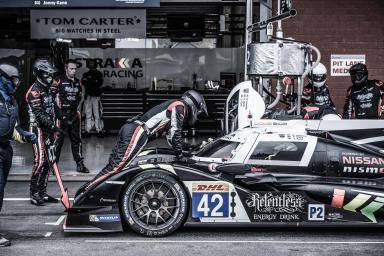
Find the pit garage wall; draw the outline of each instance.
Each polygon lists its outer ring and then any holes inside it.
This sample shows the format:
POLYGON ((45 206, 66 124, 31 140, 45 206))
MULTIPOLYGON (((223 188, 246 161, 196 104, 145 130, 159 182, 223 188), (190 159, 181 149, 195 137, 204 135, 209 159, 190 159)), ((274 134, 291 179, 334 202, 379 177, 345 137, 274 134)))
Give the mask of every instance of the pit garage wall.
POLYGON ((293 6, 298 12, 297 16, 289 20, 283 21, 283 31, 285 37, 293 37, 298 40, 309 41, 315 46, 319 48, 322 54, 322 61, 326 66, 328 70, 328 84, 330 88, 332 98, 336 105, 338 112, 342 112, 347 88, 351 85, 349 77, 338 77, 330 76, 330 60, 331 54, 365 54, 370 79, 379 79, 384 80, 384 0, 378 0, 293 0, 293 6))

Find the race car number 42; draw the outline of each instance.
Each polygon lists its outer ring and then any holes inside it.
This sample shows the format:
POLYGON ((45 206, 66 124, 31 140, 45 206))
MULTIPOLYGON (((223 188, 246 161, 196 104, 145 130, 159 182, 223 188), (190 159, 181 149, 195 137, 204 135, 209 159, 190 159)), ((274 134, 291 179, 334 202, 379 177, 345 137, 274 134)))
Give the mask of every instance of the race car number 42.
POLYGON ((192 218, 205 217, 229 217, 229 193, 208 193, 194 192, 192 198, 192 218))

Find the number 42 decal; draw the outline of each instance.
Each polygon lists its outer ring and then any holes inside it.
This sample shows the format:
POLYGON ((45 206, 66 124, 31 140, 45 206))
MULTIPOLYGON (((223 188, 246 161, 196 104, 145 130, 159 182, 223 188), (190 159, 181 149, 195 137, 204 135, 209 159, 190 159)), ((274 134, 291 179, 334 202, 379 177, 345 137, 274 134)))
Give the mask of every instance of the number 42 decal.
POLYGON ((192 218, 205 217, 229 217, 229 193, 225 192, 225 193, 194 192, 192 196, 192 218))

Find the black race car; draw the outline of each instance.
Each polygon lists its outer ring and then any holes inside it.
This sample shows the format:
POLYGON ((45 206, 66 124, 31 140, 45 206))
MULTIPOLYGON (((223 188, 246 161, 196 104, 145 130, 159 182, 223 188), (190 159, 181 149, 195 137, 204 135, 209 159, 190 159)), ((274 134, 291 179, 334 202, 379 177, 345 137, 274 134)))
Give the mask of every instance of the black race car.
POLYGON ((313 121, 295 120, 289 121, 261 120, 253 124, 253 128, 244 128, 206 144, 196 154, 185 161, 176 161, 172 151, 168 149, 146 149, 132 162, 129 168, 111 177, 93 189, 85 191, 85 185, 77 191, 73 205, 69 210, 64 226, 64 232, 74 232, 121 231, 126 226, 138 233, 147 236, 163 236, 168 235, 185 225, 256 226, 280 225, 289 226, 369 226, 382 225, 384 221, 384 134, 381 120, 349 120, 337 121, 323 120, 313 121))

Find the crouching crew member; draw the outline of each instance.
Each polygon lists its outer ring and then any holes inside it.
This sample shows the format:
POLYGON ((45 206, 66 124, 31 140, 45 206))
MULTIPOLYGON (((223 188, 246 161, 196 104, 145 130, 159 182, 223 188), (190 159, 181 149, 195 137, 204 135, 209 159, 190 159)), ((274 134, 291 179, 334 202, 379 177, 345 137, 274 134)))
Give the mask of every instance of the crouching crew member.
POLYGON ((326 83, 327 77, 327 70, 325 66, 320 62, 312 71, 312 73, 309 73, 307 77, 309 82, 304 88, 303 93, 303 102, 304 106, 311 105, 326 106, 336 111, 336 108, 331 98, 330 94, 329 89, 326 83))
MULTIPOLYGON (((22 130, 18 125, 19 122, 18 117, 18 105, 13 95, 15 94, 16 88, 19 83, 19 71, 15 66, 7 64, 1 64, 0 67, 0 212, 1 210, 3 201, 5 185, 6 185, 7 179, 12 163, 13 150, 9 140, 13 139, 22 142, 30 142, 35 143, 36 139, 36 135, 32 133, 22 130)), ((12 243, 0 234, 0 246, 8 246, 12 243)))
POLYGON ((325 66, 320 62, 307 76, 309 83, 304 87, 302 100, 303 104, 303 115, 304 119, 320 119, 324 116, 328 114, 336 114, 336 108, 331 98, 329 89, 326 83, 327 77, 327 70, 325 66))
MULTIPOLYGON (((89 169, 84 166, 84 158, 82 152, 81 129, 81 116, 78 107, 81 100, 82 90, 79 79, 75 78, 75 74, 77 66, 74 60, 69 59, 66 63, 65 68, 65 74, 61 76, 59 81, 54 81, 51 88, 53 94, 55 99, 55 115, 57 119, 56 125, 62 129, 68 134, 71 144, 72 154, 77 166, 77 172, 89 173, 89 169)), ((64 141, 65 134, 58 133, 56 140, 57 145, 56 152, 56 160, 59 161, 61 151, 64 141)))
POLYGON ((197 120, 199 115, 203 113, 208 114, 206 104, 202 95, 196 91, 191 90, 184 93, 180 100, 169 100, 151 109, 146 113, 126 122, 119 131, 117 143, 113 150, 108 163, 96 177, 84 186, 86 190, 96 186, 109 177, 125 169, 135 157, 144 147, 149 140, 152 140, 166 133, 168 142, 170 143, 178 159, 182 158, 182 147, 183 143, 182 134, 183 123, 187 122, 192 126, 197 120))

